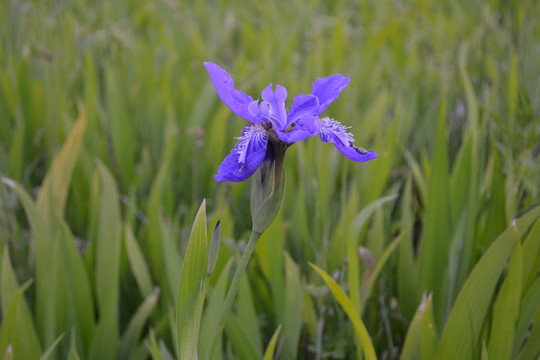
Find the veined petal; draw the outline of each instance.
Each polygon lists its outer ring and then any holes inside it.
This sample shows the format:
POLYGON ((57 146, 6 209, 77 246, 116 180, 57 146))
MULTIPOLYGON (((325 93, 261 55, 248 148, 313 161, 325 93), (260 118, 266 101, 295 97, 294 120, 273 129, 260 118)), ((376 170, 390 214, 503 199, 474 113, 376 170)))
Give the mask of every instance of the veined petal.
POLYGON ((251 115, 248 109, 249 104, 254 101, 252 97, 234 88, 234 81, 228 73, 216 64, 211 62, 203 62, 210 76, 212 82, 222 102, 230 108, 234 113, 248 121, 255 123, 261 122, 255 117, 251 115))
POLYGON ((214 176, 217 181, 232 181, 237 182, 245 180, 255 172, 261 164, 265 157, 267 149, 268 139, 266 132, 260 125, 248 125, 243 128, 239 141, 228 156, 224 160, 219 167, 218 174, 214 176))
POLYGON ((313 95, 300 94, 293 99, 293 105, 292 105, 288 115, 288 121, 285 127, 286 130, 293 123, 304 116, 313 114, 319 107, 319 103, 317 97, 313 95))
POLYGON ((373 151, 368 151, 364 149, 354 146, 354 139, 352 134, 347 132, 348 127, 346 127, 334 120, 329 118, 319 119, 320 128, 318 133, 320 138, 323 142, 330 142, 344 155, 351 160, 359 162, 368 161, 378 157, 377 153, 373 151))
POLYGON ((285 87, 277 85, 274 93, 273 87, 270 83, 262 92, 262 99, 264 100, 260 107, 265 106, 265 102, 268 104, 271 110, 271 115, 270 119, 276 126, 280 130, 285 130, 287 122, 287 116, 285 106, 285 101, 287 97, 287 91, 285 87))
POLYGON ((337 99, 343 89, 349 85, 350 79, 348 76, 344 76, 340 74, 335 74, 331 76, 323 78, 318 78, 315 83, 312 84, 312 94, 318 98, 319 104, 319 109, 315 113, 316 117, 317 116, 323 113, 331 103, 337 99))
POLYGON ((290 143, 297 142, 305 139, 309 137, 317 135, 319 128, 319 119, 309 114, 299 119, 292 125, 292 129, 290 131, 286 132, 277 131, 276 133, 279 139, 282 141, 290 143))

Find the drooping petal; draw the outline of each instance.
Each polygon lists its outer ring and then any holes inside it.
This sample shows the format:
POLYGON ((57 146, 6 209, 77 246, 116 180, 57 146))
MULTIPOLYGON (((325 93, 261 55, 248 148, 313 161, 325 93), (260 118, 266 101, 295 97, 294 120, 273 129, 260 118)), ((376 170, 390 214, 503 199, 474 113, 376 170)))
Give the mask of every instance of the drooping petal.
POLYGON ((255 117, 251 115, 248 109, 249 104, 255 100, 252 97, 234 88, 234 81, 228 73, 216 64, 211 62, 203 62, 210 76, 212 82, 222 102, 230 108, 234 113, 248 121, 255 123, 261 122, 255 117))
POLYGON ((288 120, 285 129, 286 129, 293 123, 297 120, 307 115, 313 114, 319 107, 319 103, 317 97, 313 95, 300 94, 293 99, 293 105, 292 105, 288 115, 288 120))
POLYGON ((297 142, 305 139, 309 137, 317 135, 319 128, 319 119, 315 117, 310 114, 307 114, 296 121, 292 126, 291 130, 287 132, 276 131, 278 138, 282 141, 286 142, 291 143, 297 142))
POLYGON ((319 104, 319 109, 315 113, 317 116, 323 113, 331 103, 337 99, 343 89, 349 85, 350 79, 348 76, 344 76, 340 74, 335 74, 331 76, 323 78, 318 78, 315 83, 312 84, 312 94, 318 98, 319 104))
POLYGON ((351 160, 359 162, 368 161, 378 157, 377 153, 373 151, 368 151, 364 149, 354 146, 354 139, 352 134, 347 132, 348 127, 346 127, 334 120, 329 118, 319 119, 319 136, 322 141, 331 143, 344 155, 351 160))
POLYGON ((362 148, 359 148, 351 144, 348 146, 344 146, 340 144, 334 144, 337 149, 345 156, 351 160, 358 162, 363 162, 372 160, 378 158, 378 154, 374 151, 369 151, 362 148))
POLYGON ((224 160, 219 167, 218 174, 214 176, 217 181, 231 181, 236 182, 243 181, 250 177, 258 168, 264 159, 267 151, 268 139, 266 131, 259 125, 248 125, 243 128, 239 141, 228 156, 224 160))
POLYGON ((271 112, 271 116, 269 120, 271 120, 279 130, 284 130, 287 123, 287 116, 285 106, 285 101, 287 97, 287 91, 285 87, 277 85, 274 93, 272 84, 269 84, 262 92, 262 97, 264 101, 261 106, 265 105, 264 103, 265 101, 269 105, 271 112))

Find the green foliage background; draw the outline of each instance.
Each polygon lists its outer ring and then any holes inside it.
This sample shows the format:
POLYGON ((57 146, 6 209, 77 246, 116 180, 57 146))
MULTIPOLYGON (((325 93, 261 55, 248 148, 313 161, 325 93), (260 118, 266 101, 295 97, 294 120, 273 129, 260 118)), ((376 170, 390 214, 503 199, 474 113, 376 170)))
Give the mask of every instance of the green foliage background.
POLYGON ((540 351, 540 211, 538 207, 540 194, 540 3, 532 0, 452 1, 421 0, 411 1, 150 1, 32 1, 4 0, 0 4, 0 355, 7 358, 168 359, 177 355, 175 313, 182 267, 191 230, 202 235, 203 220, 194 221, 204 197, 208 230, 220 219, 222 240, 215 269, 207 280, 208 289, 198 324, 198 357, 204 359, 231 271, 250 234, 249 183, 219 184, 212 177, 245 123, 220 102, 201 62, 214 61, 233 74, 237 88, 255 97, 268 83, 286 85, 290 96, 309 91, 316 78, 342 72, 352 78, 351 84, 325 114, 351 127, 357 145, 377 151, 381 158, 362 165, 348 161, 331 146, 312 138, 292 146, 285 157, 287 184, 282 212, 260 240, 226 326, 218 359, 262 359, 273 334, 277 334, 265 358, 296 359, 361 358, 368 347, 358 325, 359 317, 379 358, 536 359, 540 351))

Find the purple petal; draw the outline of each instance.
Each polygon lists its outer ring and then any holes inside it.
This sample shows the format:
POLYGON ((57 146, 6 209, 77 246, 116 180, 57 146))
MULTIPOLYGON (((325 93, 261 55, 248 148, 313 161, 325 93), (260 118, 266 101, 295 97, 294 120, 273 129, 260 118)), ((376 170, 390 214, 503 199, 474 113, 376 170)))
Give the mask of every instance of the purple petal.
POLYGON ((277 131, 278 138, 282 141, 290 143, 297 142, 316 135, 319 130, 319 119, 311 115, 306 115, 299 119, 293 125, 291 131, 285 132, 277 131))
POLYGON ((259 167, 266 155, 268 139, 266 132, 260 125, 248 125, 243 128, 239 141, 228 156, 224 160, 219 167, 218 174, 214 176, 217 181, 231 181, 236 182, 243 181, 250 177, 259 167))
POLYGON ((349 146, 345 146, 337 144, 334 144, 337 149, 345 156, 351 160, 358 162, 363 162, 372 160, 378 158, 378 154, 374 151, 368 151, 362 148, 358 148, 351 144, 349 146))
POLYGON ((288 117, 288 121, 285 128, 286 129, 294 122, 299 119, 306 115, 310 115, 314 113, 319 107, 319 103, 317 97, 312 95, 300 94, 293 99, 293 104, 289 112, 288 117))
MULTIPOLYGON (((272 88, 272 84, 269 84, 262 92, 262 96, 263 100, 269 104, 271 111, 271 116, 270 120, 274 123, 279 130, 286 130, 285 126, 287 122, 287 116, 285 108, 285 101, 287 97, 287 91, 285 87, 278 85, 276 86, 275 93, 272 88)), ((264 102, 260 105, 263 106, 264 102)))
POLYGON ((350 79, 348 76, 344 76, 340 74, 335 74, 331 76, 323 78, 318 78, 316 82, 312 84, 312 95, 317 96, 320 105, 318 110, 314 114, 318 116, 324 112, 331 103, 337 99, 343 89, 349 85, 350 79))
POLYGON ((230 108, 234 113, 248 121, 256 123, 260 122, 256 117, 252 116, 248 110, 248 105, 254 101, 252 97, 234 88, 234 81, 228 73, 216 64, 209 62, 203 62, 210 76, 212 82, 222 102, 230 108))
POLYGON ((354 146, 354 139, 351 133, 347 132, 347 127, 332 119, 328 118, 320 119, 319 137, 324 142, 330 142, 344 155, 351 160, 359 162, 368 161, 378 157, 377 153, 373 151, 368 151, 364 149, 354 146))

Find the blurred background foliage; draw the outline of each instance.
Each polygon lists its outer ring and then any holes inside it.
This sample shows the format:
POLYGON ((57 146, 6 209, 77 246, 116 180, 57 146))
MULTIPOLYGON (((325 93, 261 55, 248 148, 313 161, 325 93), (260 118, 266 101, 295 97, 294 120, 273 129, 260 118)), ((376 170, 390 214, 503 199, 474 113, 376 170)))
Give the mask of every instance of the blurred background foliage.
POLYGON ((213 309, 224 296, 228 272, 246 242, 250 226, 248 182, 236 184, 218 183, 212 178, 245 123, 220 102, 201 62, 214 61, 231 73, 237 88, 257 98, 267 83, 286 85, 290 100, 297 93, 309 93, 315 78, 340 73, 351 76, 351 84, 324 114, 352 127, 357 145, 377 151, 381 158, 361 165, 347 161, 331 146, 312 138, 292 146, 286 156, 287 189, 281 214, 262 238, 238 296, 236 310, 226 326, 220 358, 260 358, 277 326, 282 325, 276 350, 281 358, 323 359, 362 356, 351 322, 309 262, 326 271, 349 295, 369 333, 377 354, 384 359, 441 356, 460 332, 470 335, 464 358, 535 358, 539 352, 532 339, 540 339, 538 213, 540 181, 540 21, 540 4, 534 0, 444 1, 264 1, 51 1, 4 0, 0 4, 0 171, 5 185, 0 183, 1 320, 0 349, 27 349, 29 359, 51 347, 52 358, 165 358, 175 353, 174 314, 180 270, 195 215, 205 197, 209 229, 221 218, 222 244, 203 313, 199 343, 202 350, 212 332, 213 309), (478 267, 477 277, 499 274, 483 288, 485 298, 471 295, 470 300, 483 307, 469 322, 455 324, 462 292, 478 267), (432 311, 433 334, 413 321, 432 311), (24 347, 6 334, 27 334, 24 347), (495 347, 501 337, 509 343, 504 351, 495 347), (432 301, 426 296, 421 312, 416 312, 424 294, 433 293, 432 301), (498 314, 511 313, 502 328, 498 314), (510 327, 513 334, 500 335, 496 330, 510 327), (411 334, 409 352, 403 350, 407 334, 411 334), (501 257, 481 256, 491 249, 501 257), (516 286, 504 291, 506 278, 516 286), (514 220, 525 215, 516 230, 514 220), (484 271, 480 259, 487 259, 484 271))

